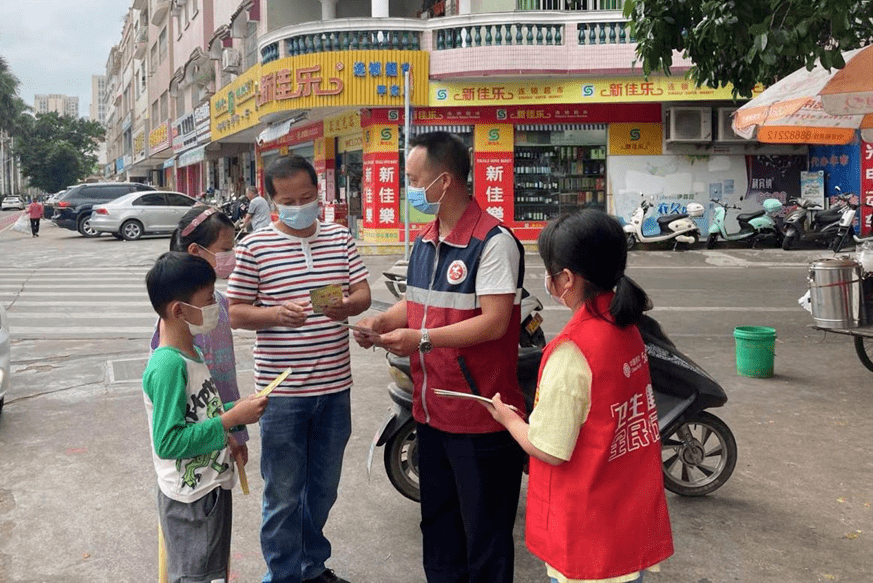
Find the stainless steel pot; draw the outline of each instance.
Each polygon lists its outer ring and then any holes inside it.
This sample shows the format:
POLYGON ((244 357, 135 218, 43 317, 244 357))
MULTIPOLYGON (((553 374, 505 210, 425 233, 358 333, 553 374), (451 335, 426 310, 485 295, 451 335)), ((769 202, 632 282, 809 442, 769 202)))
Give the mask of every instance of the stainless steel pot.
POLYGON ((863 297, 861 280, 862 270, 859 262, 845 257, 823 259, 810 263, 808 279, 811 301, 812 314, 817 326, 825 328, 851 328, 860 326, 863 316, 863 297))

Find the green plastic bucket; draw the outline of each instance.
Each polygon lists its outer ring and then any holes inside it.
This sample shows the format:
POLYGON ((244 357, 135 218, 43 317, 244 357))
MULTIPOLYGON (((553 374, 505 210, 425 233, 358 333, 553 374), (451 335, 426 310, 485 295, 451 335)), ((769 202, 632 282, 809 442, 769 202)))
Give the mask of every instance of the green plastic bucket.
POLYGON ((776 332, 774 328, 753 326, 742 326, 734 328, 734 336, 736 343, 736 353, 737 373, 742 376, 758 378, 768 378, 773 376, 776 332))

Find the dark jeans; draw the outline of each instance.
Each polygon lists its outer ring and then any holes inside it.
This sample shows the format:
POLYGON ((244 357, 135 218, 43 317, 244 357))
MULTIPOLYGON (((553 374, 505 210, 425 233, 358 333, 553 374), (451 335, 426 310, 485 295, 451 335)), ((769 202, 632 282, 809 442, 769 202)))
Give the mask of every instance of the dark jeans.
POLYGON ((513 529, 517 511, 524 454, 508 432, 484 434, 451 434, 418 423, 419 458, 424 566, 428 583, 509 583, 513 582, 514 554, 513 529))
POLYGON ((31 218, 30 220, 31 230, 33 235, 37 235, 39 231, 40 219, 38 218, 31 218))

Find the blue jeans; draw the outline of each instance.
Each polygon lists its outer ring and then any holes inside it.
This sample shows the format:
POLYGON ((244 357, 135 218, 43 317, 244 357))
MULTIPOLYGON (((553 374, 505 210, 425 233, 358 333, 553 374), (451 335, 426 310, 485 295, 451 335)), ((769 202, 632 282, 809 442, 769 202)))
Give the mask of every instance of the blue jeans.
POLYGON ((296 583, 319 576, 325 569, 325 562, 331 555, 331 546, 322 531, 337 496, 344 450, 351 434, 350 390, 328 395, 308 397, 276 397, 271 399, 260 421, 261 447, 261 472, 264 482, 262 513, 261 547, 268 570, 263 583, 296 583))
MULTIPOLYGON (((643 572, 641 571, 639 576, 638 578, 628 582, 629 583, 642 583, 643 579, 643 572)), ((550 583, 558 583, 556 578, 550 578, 550 583)))

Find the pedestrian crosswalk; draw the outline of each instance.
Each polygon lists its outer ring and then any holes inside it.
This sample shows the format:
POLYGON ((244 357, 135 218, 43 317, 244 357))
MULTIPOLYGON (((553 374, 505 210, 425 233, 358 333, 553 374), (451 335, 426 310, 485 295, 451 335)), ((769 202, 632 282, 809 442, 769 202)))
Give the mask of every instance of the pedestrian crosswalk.
POLYGON ((156 316, 149 301, 144 281, 147 268, 106 268, 96 267, 27 269, 4 267, 0 272, 0 302, 6 309, 13 338, 98 338, 147 339, 153 334, 156 316))

